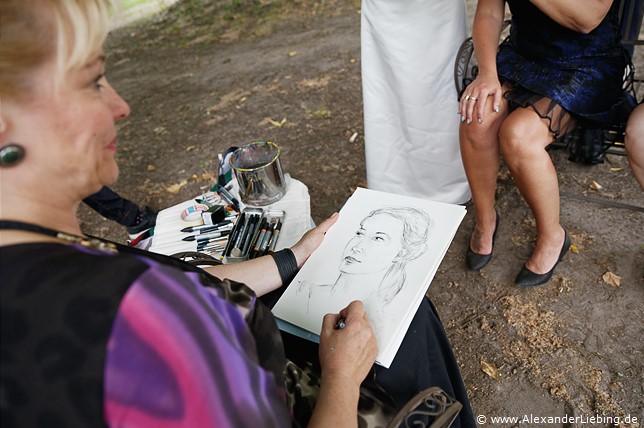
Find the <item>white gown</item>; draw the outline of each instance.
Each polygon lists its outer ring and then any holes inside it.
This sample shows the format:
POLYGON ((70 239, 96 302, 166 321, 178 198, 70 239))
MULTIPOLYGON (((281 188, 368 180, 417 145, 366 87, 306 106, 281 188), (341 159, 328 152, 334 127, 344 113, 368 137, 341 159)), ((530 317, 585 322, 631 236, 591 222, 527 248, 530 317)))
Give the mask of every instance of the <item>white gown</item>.
POLYGON ((361 45, 366 164, 368 188, 447 203, 465 203, 471 196, 461 159, 458 138, 459 117, 457 95, 454 83, 454 64, 457 51, 467 34, 467 12, 464 0, 362 0, 361 45))

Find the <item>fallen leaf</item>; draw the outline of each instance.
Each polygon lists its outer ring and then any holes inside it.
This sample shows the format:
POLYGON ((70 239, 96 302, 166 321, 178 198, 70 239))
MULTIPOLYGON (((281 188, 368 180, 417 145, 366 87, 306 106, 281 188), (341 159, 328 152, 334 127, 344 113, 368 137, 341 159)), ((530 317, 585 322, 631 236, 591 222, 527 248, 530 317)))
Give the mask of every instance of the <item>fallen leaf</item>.
POLYGON ((311 79, 304 79, 297 84, 300 89, 306 89, 313 88, 311 89, 326 87, 329 83, 331 79, 327 76, 311 79))
POLYGON ((208 180, 214 178, 215 176, 215 174, 213 173, 204 173, 203 172, 202 177, 204 180, 208 180))
POLYGON ((498 370, 495 365, 487 362, 483 360, 480 361, 480 366, 482 370, 482 371, 495 380, 498 380, 499 376, 499 374, 498 370))
POLYGON ((178 193, 182 187, 183 187, 187 184, 187 180, 183 180, 180 182, 166 187, 166 191, 170 193, 178 193))
POLYGON ((617 172, 623 170, 623 168, 614 167, 609 169, 611 170, 609 171, 617 172))
POLYGON ((571 244, 570 247, 570 251, 576 254, 579 254, 579 250, 577 246, 573 244, 571 244))
POLYGON ((290 51, 289 53, 288 51, 288 56, 291 57, 293 57, 297 55, 299 53, 296 51, 290 51))
POLYGON ((593 180, 590 186, 592 190, 600 190, 604 187, 600 185, 600 184, 593 180))
POLYGON ((148 165, 147 165, 146 169, 148 172, 156 170, 156 167, 154 165, 150 164, 148 165))
POLYGON ((154 132, 157 134, 160 134, 166 131, 166 128, 162 126, 161 126, 154 128, 154 132))
POLYGON ((603 281, 608 284, 614 287, 620 287, 621 285, 621 277, 616 275, 608 270, 602 277, 603 281))
POLYGON ((188 146, 186 149, 187 152, 193 151, 195 148, 195 146, 188 146))
POLYGON ((358 135, 357 131, 356 133, 355 131, 351 136, 349 140, 350 143, 353 143, 356 139, 358 135))
POLYGON ((269 123, 272 125, 276 127, 280 127, 281 128, 286 122, 286 118, 283 118, 282 120, 278 122, 271 119, 269 119, 269 123))

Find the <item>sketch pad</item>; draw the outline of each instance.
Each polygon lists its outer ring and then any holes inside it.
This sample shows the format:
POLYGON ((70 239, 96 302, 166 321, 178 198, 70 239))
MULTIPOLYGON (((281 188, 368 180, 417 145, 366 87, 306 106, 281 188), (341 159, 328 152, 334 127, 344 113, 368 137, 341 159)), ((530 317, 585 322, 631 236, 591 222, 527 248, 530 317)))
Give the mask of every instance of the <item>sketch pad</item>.
POLYGON ((380 366, 389 367, 426 292, 466 212, 463 206, 430 201, 361 188, 357 188, 342 208, 338 220, 327 233, 323 242, 307 261, 272 310, 281 329, 318 342, 324 314, 337 313, 355 299, 363 301, 377 339, 379 352, 376 361, 380 366))

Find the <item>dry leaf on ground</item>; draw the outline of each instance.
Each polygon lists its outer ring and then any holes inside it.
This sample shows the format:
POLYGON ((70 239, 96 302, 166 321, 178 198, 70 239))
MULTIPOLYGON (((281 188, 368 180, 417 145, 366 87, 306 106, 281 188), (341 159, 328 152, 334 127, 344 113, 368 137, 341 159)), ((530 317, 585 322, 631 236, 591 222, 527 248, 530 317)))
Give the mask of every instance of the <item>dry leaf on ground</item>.
POLYGON ((166 191, 170 193, 178 193, 182 187, 183 187, 188 183, 187 180, 182 180, 181 182, 177 183, 174 184, 167 187, 166 186, 166 191))
POLYGON ((499 376, 499 372, 495 365, 491 363, 489 363, 481 359, 480 364, 481 370, 489 376, 495 380, 498 380, 499 376))
POLYGON ((614 287, 620 287, 621 285, 621 277, 616 275, 608 270, 602 277, 603 281, 608 284, 614 287))
POLYGON ((274 126, 276 127, 280 127, 281 128, 286 122, 286 118, 284 118, 280 121, 275 121, 271 119, 269 119, 269 123, 274 126))

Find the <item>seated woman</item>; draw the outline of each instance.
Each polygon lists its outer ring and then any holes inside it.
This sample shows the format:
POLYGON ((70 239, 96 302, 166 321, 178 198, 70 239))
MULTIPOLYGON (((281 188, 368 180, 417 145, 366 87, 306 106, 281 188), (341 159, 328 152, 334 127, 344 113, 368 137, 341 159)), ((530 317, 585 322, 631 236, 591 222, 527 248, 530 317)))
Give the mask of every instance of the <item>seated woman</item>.
POLYGON ((619 43, 617 16, 618 2, 599 0, 591 3, 581 0, 507 0, 513 17, 508 41, 497 47, 504 17, 505 0, 479 0, 473 24, 473 40, 479 65, 479 75, 465 90, 459 106, 462 122, 460 128, 461 151, 475 206, 475 226, 466 257, 468 268, 478 271, 490 261, 500 213, 495 211, 495 189, 501 153, 513 178, 535 217, 537 234, 534 250, 514 281, 521 286, 536 286, 549 281, 557 264, 562 260, 570 245, 570 238, 560 223, 560 207, 557 174, 545 148, 557 137, 567 136, 575 160, 594 162, 595 147, 601 147, 602 127, 607 124, 624 124, 635 104, 633 98, 622 89, 623 74, 627 63, 627 55, 619 43))
POLYGON ((0 408, 3 427, 44 426, 232 427, 247 426, 357 426, 363 379, 382 391, 394 410, 423 388, 437 385, 464 405, 455 425, 475 426, 455 360, 434 309, 427 300, 422 305, 391 369, 376 368, 378 379, 374 379, 372 367, 377 351, 373 332, 361 301, 354 301, 338 314, 326 314, 315 363, 320 369, 319 384, 296 385, 299 373, 286 357, 298 360, 297 349, 285 349, 271 314, 256 297, 280 290, 319 244, 336 217, 323 221, 290 249, 239 264, 200 269, 175 259, 83 236, 75 213, 83 199, 117 180, 115 121, 127 118, 130 108, 107 82, 102 45, 107 33, 109 0, 0 0, 0 153, 4 153, 0 165, 0 283, 1 327, 0 408), (302 403, 304 387, 313 391, 312 400, 302 403), (341 317, 347 322, 344 330, 333 329, 341 317))

